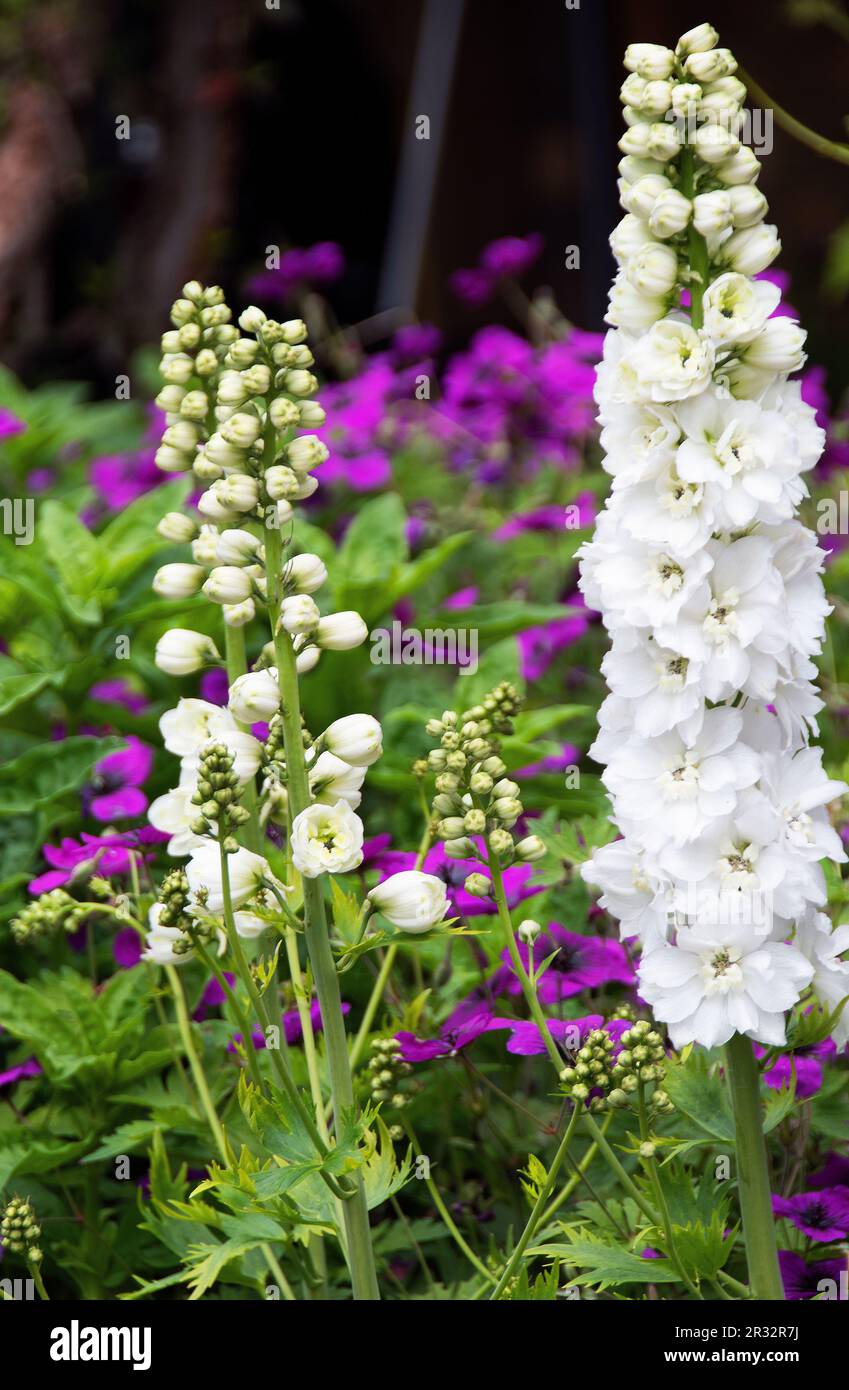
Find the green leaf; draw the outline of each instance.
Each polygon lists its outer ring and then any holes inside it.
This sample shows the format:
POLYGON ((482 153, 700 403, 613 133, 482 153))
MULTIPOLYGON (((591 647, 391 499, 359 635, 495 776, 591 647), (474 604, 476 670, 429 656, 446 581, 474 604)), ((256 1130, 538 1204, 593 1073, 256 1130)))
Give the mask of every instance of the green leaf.
POLYGON ((191 489, 191 480, 181 477, 165 483, 142 495, 121 511, 100 533, 99 540, 104 556, 104 583, 114 584, 124 581, 167 543, 157 535, 156 525, 167 512, 180 511, 191 489))
POLYGON ((61 673, 46 672, 10 675, 0 681, 0 716, 5 715, 25 701, 31 700, 46 686, 61 678, 61 673))
POLYGON ((367 622, 387 608, 387 584, 407 557, 406 515, 402 501, 395 493, 386 493, 366 503, 360 510, 345 534, 333 571, 335 606, 339 609, 354 607, 360 610, 367 622))
POLYGON ((572 1277, 571 1283, 581 1285, 596 1285, 602 1290, 612 1286, 635 1283, 674 1283, 679 1281, 679 1276, 666 1259, 645 1259, 626 1250, 620 1245, 610 1245, 588 1234, 582 1238, 563 1243, 552 1243, 535 1247, 527 1251, 528 1257, 558 1258, 587 1272, 572 1277))
POLYGON ((664 1086, 676 1108, 688 1116, 704 1131, 723 1142, 733 1144, 735 1139, 735 1127, 727 1090, 716 1069, 711 1071, 703 1054, 693 1051, 685 1061, 669 1066, 664 1079, 664 1086))

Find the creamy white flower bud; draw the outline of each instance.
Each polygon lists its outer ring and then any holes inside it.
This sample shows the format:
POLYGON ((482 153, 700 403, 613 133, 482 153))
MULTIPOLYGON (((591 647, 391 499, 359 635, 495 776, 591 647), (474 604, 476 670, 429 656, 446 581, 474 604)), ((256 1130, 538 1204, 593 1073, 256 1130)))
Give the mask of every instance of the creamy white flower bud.
POLYGON ((698 105, 698 116, 701 121, 708 123, 720 123, 725 125, 736 134, 740 132, 743 122, 740 104, 724 91, 711 91, 701 99, 698 105))
POLYGON ((329 456, 329 450, 324 442, 314 435, 308 434, 297 437, 286 446, 286 455, 289 465, 298 472, 307 472, 325 462, 329 456))
POLYGON ((524 862, 532 862, 544 857, 546 850, 545 844, 539 836, 531 835, 519 840, 515 846, 516 858, 524 862))
POLYGON ((646 222, 659 196, 672 188, 669 179, 662 175, 653 174, 643 177, 634 184, 622 186, 620 190, 620 200, 627 211, 646 222))
POLYGON ((417 934, 427 931, 444 919, 449 910, 445 881, 435 876, 413 869, 402 871, 391 876, 369 891, 368 898, 374 908, 398 929, 411 934, 417 934))
POLYGON ((677 83, 672 89, 672 109, 678 117, 685 117, 696 107, 703 95, 703 90, 698 83, 677 83))
POLYGON ((744 358, 746 364, 758 371, 771 372, 791 372, 802 368, 805 360, 804 347, 807 332, 794 320, 783 315, 768 320, 756 338, 745 347, 744 358))
POLYGON ((314 639, 317 645, 325 650, 342 651, 354 648, 365 642, 368 636, 368 628, 359 613, 347 610, 321 617, 314 635, 314 639))
MULTIPOLYGON (((289 523, 293 519, 294 513, 291 503, 285 499, 281 499, 276 504, 276 520, 278 529, 289 523)), ((270 519, 266 525, 271 525, 270 519)))
POLYGON ((192 468, 196 477, 202 482, 210 482, 222 477, 224 470, 217 464, 212 462, 207 456, 204 449, 200 448, 192 460, 192 468))
POLYGON ((194 363, 191 357, 183 353, 171 353, 164 355, 159 365, 159 370, 161 375, 168 384, 186 385, 194 373, 194 363))
POLYGON ((319 556, 308 553, 292 556, 287 562, 282 573, 282 583, 286 591, 310 594, 318 590, 327 580, 327 568, 319 556))
POLYGON ((524 919, 519 925, 517 929, 517 935, 522 942, 528 946, 532 945, 535 940, 542 930, 541 924, 532 919, 524 919))
POLYGON ((174 448, 186 454, 194 454, 199 440, 199 432, 196 425, 185 419, 181 419, 176 423, 168 426, 162 436, 163 444, 174 448))
POLYGON ((252 578, 242 569, 236 566, 218 566, 212 570, 203 587, 204 594, 213 602, 221 604, 235 604, 245 601, 252 593, 252 578))
POLYGON ((308 594, 294 594, 283 598, 280 607, 280 626, 291 635, 311 633, 317 626, 320 618, 320 612, 314 600, 308 594))
POLYGON ((381 724, 369 714, 353 714, 336 719, 321 735, 321 743, 325 748, 350 765, 361 767, 371 766, 383 754, 381 724))
POLYGON ((763 193, 754 186, 746 184, 728 189, 732 221, 734 228, 749 228, 763 220, 768 211, 768 202, 763 193))
POLYGON ((688 77, 703 85, 714 82, 726 75, 732 74, 736 69, 736 63, 728 49, 716 48, 689 54, 683 66, 688 77))
POLYGON ((177 335, 178 341, 178 349, 187 352, 192 352, 198 347, 201 337, 201 329, 199 324, 195 323, 190 323, 183 326, 179 331, 177 335))
POLYGON ((161 518, 156 528, 159 535, 164 539, 173 543, 187 543, 193 540, 199 531, 193 519, 184 513, 170 512, 161 518))
POLYGON ((745 102, 747 95, 745 84, 738 78, 732 75, 726 75, 706 86, 703 93, 704 97, 712 97, 721 95, 740 106, 745 102))
POLYGON ((305 674, 311 671, 317 666, 321 656, 321 651, 315 645, 309 645, 298 651, 296 658, 296 670, 299 675, 305 674))
POLYGON ((683 140, 682 133, 675 124, 668 122, 658 122, 650 125, 647 147, 648 156, 661 161, 674 159, 679 153, 683 140))
POLYGON ((680 56, 705 52, 715 48, 719 41, 719 35, 712 25, 706 22, 698 25, 685 32, 679 39, 676 48, 676 53, 680 56))
POLYGON ((206 393, 197 389, 185 394, 179 406, 179 414, 187 420, 200 423, 206 420, 209 409, 209 399, 206 393))
POLYGON ((256 506, 259 496, 259 486, 256 479, 246 474, 232 474, 213 483, 211 490, 222 507, 238 512, 248 512, 256 506))
POLYGON ((663 239, 670 237, 684 230, 689 223, 693 208, 692 202, 676 189, 671 189, 659 195, 649 217, 649 228, 654 235, 663 239))
POLYGON ((622 180, 627 184, 632 184, 649 175, 656 174, 665 175, 666 165, 655 160, 626 155, 619 161, 618 170, 622 180))
POLYGON ((299 423, 302 427, 311 428, 321 427, 326 421, 326 412, 318 401, 300 401, 299 406, 299 423))
POLYGON ((271 387, 272 376, 270 367, 263 363, 258 363, 242 373, 246 387, 251 395, 264 396, 268 393, 271 387))
POLYGON ((297 346, 290 347, 289 352, 289 365, 300 368, 308 368, 314 365, 315 359, 313 353, 305 343, 297 346))
POLYGON ((199 591, 204 578, 205 570, 199 566, 187 563, 171 563, 163 566, 156 572, 152 584, 153 589, 159 596, 169 598, 183 598, 192 596, 199 591))
POLYGON ((155 404, 163 411, 167 413, 175 413, 181 409, 181 404, 187 394, 184 387, 174 384, 168 384, 161 389, 155 399, 155 404))
POLYGON ((271 420, 276 429, 281 432, 300 423, 300 409, 299 404, 279 395, 270 403, 269 412, 271 420))
POLYGON ((730 191, 723 189, 697 195, 693 201, 693 224, 700 235, 707 237, 716 237, 731 225, 731 210, 730 191))
POLYGON ((297 496, 300 483, 299 475, 287 466, 277 464, 266 470, 264 477, 265 488, 268 495, 272 500, 291 499, 297 496))
POLYGON ((197 310, 196 305, 187 299, 177 299, 172 304, 170 313, 171 321, 178 327, 197 319, 197 310))
POLYGON ((204 445, 204 456, 217 466, 223 468, 236 468, 244 464, 244 450, 227 441, 219 431, 211 435, 204 445))
POLYGON ((226 627, 238 628, 244 627, 254 620, 256 613, 256 607, 253 598, 249 598, 242 603, 222 606, 222 613, 226 627))
POLYGON ((298 397, 311 396, 318 388, 318 380, 311 372, 301 369, 287 370, 284 375, 283 388, 292 395, 298 397))
POLYGON ((623 154, 641 158, 649 158, 649 144, 651 128, 650 124, 646 122, 641 122, 628 127, 618 142, 618 147, 623 154))
POLYGON ((733 132, 718 124, 706 124, 698 127, 693 138, 693 145, 698 157, 706 163, 713 165, 720 165, 738 152, 741 142, 733 132))
POLYGON ((247 333, 255 333, 261 329, 266 320, 266 314, 259 308, 255 306, 248 306, 240 315, 238 319, 239 326, 247 333))
POLYGON ((733 269, 746 275, 754 275, 766 269, 781 251, 781 244, 776 225, 761 223, 756 226, 735 231, 723 244, 718 254, 718 258, 733 269))
POLYGON ((739 149, 728 159, 716 166, 715 173, 722 183, 731 186, 753 183, 758 179, 761 169, 760 162, 752 149, 742 144, 739 149))
POLYGON ((258 721, 268 721, 279 711, 281 699, 277 678, 276 668, 249 673, 238 677, 230 687, 228 706, 231 712, 240 723, 248 725, 258 721))
POLYGON ((630 283, 643 294, 649 297, 661 297, 669 293, 676 283, 678 275, 678 258, 676 252, 666 244, 655 242, 643 247, 630 258, 625 272, 630 283))
POLYGON ((622 263, 626 262, 633 254, 643 246, 653 241, 653 237, 647 223, 629 212, 616 226, 610 237, 610 246, 616 259, 622 263))
POLYGON ((282 340, 288 344, 295 345, 304 341, 307 336, 307 324, 301 319, 295 319, 283 322, 280 326, 282 340))
POLYGON ((228 357, 228 363, 238 370, 249 368, 254 364, 259 350, 259 344, 255 338, 243 337, 236 340, 230 347, 228 357))
POLYGON ((647 84, 645 79, 635 72, 631 72, 620 87, 620 100, 623 104, 638 107, 647 84))
POLYGON ((155 663, 158 668, 173 676, 181 676, 193 673, 208 665, 220 662, 221 658, 211 638, 204 634, 191 630, 174 628, 164 633, 157 642, 155 652, 155 663))
POLYGON ((261 542, 255 535, 243 529, 231 528, 220 533, 217 538, 216 557, 219 564, 229 566, 242 566, 253 563, 261 547, 261 542))
MULTIPOLYGON (((250 448, 258 439, 262 429, 261 422, 255 414, 243 411, 234 413, 221 427, 220 432, 221 437, 229 444, 241 450, 250 448)), ((213 458, 217 457, 212 453, 213 458)))
POLYGON ((629 72, 634 72, 647 80, 662 80, 670 77, 675 65, 675 54, 669 49, 660 45, 648 43, 632 43, 627 46, 624 58, 624 65, 629 72))
POLYGON ((212 521, 231 523, 238 519, 238 512, 223 505, 212 489, 208 489, 199 498, 197 504, 198 510, 212 521))
POLYGON ((241 373, 237 371, 226 371, 221 374, 218 384, 217 393, 217 399, 220 404, 238 406, 246 402, 250 394, 246 386, 241 373))
POLYGON ((161 445, 154 454, 155 465, 164 472, 180 472, 189 470, 192 465, 192 456, 169 445, 161 445))
POLYGON ((203 524, 197 537, 192 543, 192 552, 193 558, 197 564, 210 569, 218 563, 218 543, 220 534, 217 527, 209 524, 203 524))

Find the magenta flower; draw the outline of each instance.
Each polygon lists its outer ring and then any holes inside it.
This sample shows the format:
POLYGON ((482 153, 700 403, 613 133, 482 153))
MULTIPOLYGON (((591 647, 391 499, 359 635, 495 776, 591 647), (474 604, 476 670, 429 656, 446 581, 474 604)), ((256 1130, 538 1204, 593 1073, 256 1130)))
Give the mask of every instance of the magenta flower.
POLYGON ((0 407, 0 439, 4 439, 12 437, 26 431, 28 427, 26 423, 17 418, 13 413, 4 407, 0 407))
POLYGON ((139 933, 132 927, 124 927, 117 932, 112 943, 112 954, 117 964, 124 969, 130 969, 135 967, 141 959, 143 944, 139 933))
POLYGON ((150 774, 153 757, 152 750, 133 735, 127 735, 127 747, 108 755, 95 765, 93 777, 83 794, 83 802, 87 812, 102 823, 139 816, 147 810, 148 797, 139 788, 150 774))
MULTIPOLYGON (((621 944, 616 940, 580 935, 552 922, 533 942, 533 968, 538 969, 546 959, 553 956, 539 981, 538 990, 540 1001, 546 1006, 585 991, 613 983, 631 986, 635 979, 634 971, 621 944)), ((505 949, 501 956, 507 968, 507 992, 513 995, 521 994, 521 986, 510 965, 510 953, 505 949)), ((526 969, 530 968, 530 954, 527 945, 520 941, 518 948, 526 969)))
POLYGON ((229 684, 226 670, 222 668, 213 668, 203 672, 199 685, 199 697, 209 703, 224 707, 228 703, 229 693, 229 684))
MULTIPOLYGON (((832 1039, 828 1038, 819 1043, 780 1056, 764 1071, 763 1078, 766 1084, 776 1090, 790 1086, 795 1075, 796 1095, 798 1099, 808 1099, 819 1091, 823 1082, 823 1059, 836 1056, 836 1048, 832 1039)), ((754 1049, 757 1056, 764 1056, 766 1050, 756 1045, 754 1049)))
POLYGON ((564 744, 560 753, 546 756, 537 762, 516 770, 511 774, 514 779, 523 780, 546 774, 561 772, 578 764, 582 756, 581 751, 576 745, 564 744))
POLYGON ((778 1252, 779 1264, 784 1287, 785 1298, 789 1301, 814 1298, 826 1291, 821 1287, 822 1281, 828 1281, 840 1288, 841 1275, 845 1274, 846 1264, 844 1259, 830 1259, 822 1261, 807 1263, 803 1256, 794 1252, 783 1250, 778 1252))
MULTIPOLYGON (((632 1026, 628 1020, 612 1019, 606 1023, 602 1015, 591 1015, 575 1019, 549 1019, 547 1023, 548 1031, 566 1056, 581 1047, 589 1033, 603 1027, 613 1039, 615 1044, 613 1052, 614 1058, 621 1049, 621 1035, 632 1026)), ((512 1024, 511 1037, 507 1045, 507 1051, 519 1055, 540 1055, 546 1052, 546 1046, 539 1028, 533 1021, 524 1020, 512 1024)))
POLYGON ((592 620, 590 613, 586 611, 582 595, 576 592, 566 601, 570 607, 580 611, 548 623, 530 628, 518 634, 521 672, 524 678, 529 681, 539 680, 545 675, 558 653, 578 640, 586 633, 592 620))
MULTIPOLYGON (((284 1013, 281 1020, 286 1043, 294 1046, 303 1040, 303 1032, 300 1016, 297 1008, 284 1013)), ((310 1006, 310 1014, 313 1030, 317 1033, 322 1031, 323 1025, 318 999, 313 999, 310 1006)), ((255 1050, 263 1050, 267 1046, 264 1033, 254 1030, 251 1036, 255 1050)), ((227 1051, 233 1053, 237 1051, 236 1044, 242 1042, 242 1033, 236 1033, 227 1045, 227 1051)), ((350 1012, 350 1004, 344 1001, 341 1006, 343 1014, 350 1012)))
POLYGON ((394 1035, 400 1046, 400 1055, 404 1061, 412 1063, 423 1062, 444 1056, 454 1056, 475 1041, 485 1032, 501 1029, 510 1029, 515 1026, 512 1020, 494 1016, 491 1007, 480 993, 476 992, 457 1006, 440 1027, 438 1037, 431 1039, 422 1039, 407 1031, 401 1031, 394 1035))
POLYGON ((38 1076, 43 1074, 43 1069, 35 1058, 31 1058, 0 1073, 0 1087, 14 1084, 21 1080, 38 1076))
POLYGON ((130 712, 136 714, 140 713, 147 707, 149 702, 144 695, 133 690, 126 681, 120 678, 95 683, 89 691, 89 698, 104 703, 120 704, 130 712))
POLYGON ((130 869, 129 849, 143 851, 146 846, 166 842, 169 836, 148 826, 133 831, 103 836, 94 836, 83 832, 79 842, 69 838, 62 839, 60 846, 44 845, 41 852, 52 868, 30 882, 28 886, 30 894, 39 895, 67 883, 76 869, 88 864, 91 870, 105 877, 127 874, 130 869))
POLYGON ((814 1242, 829 1243, 845 1239, 849 1234, 849 1188, 833 1187, 785 1198, 774 1195, 772 1199, 773 1212, 776 1216, 786 1218, 814 1242))
POLYGON ((810 1189, 838 1186, 849 1188, 849 1157, 830 1151, 822 1168, 808 1177, 808 1185, 810 1189))
POLYGON ((538 234, 534 233, 524 237, 508 236, 496 240, 485 246, 480 258, 480 267, 497 277, 511 277, 516 278, 524 274, 539 257, 543 248, 543 238, 538 234))
MULTIPOLYGON (((219 1007, 226 1001, 226 995, 224 989, 217 978, 213 976, 207 983, 192 1015, 195 1021, 202 1021, 212 1009, 219 1007)), ((224 977, 231 988, 235 985, 236 976, 229 972, 224 972, 224 977)))
POLYGON ((293 248, 283 253, 278 267, 261 272, 248 280, 246 288, 250 295, 267 301, 284 302, 296 291, 308 285, 327 285, 339 279, 345 270, 344 254, 338 244, 328 241, 317 243, 307 248, 293 248))

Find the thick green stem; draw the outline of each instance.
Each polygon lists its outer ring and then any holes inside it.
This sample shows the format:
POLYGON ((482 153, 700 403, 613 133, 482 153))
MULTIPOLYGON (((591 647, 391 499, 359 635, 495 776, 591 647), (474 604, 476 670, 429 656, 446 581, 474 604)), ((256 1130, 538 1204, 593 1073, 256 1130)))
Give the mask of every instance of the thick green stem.
POLYGON ((778 1261, 767 1154, 763 1128, 758 1069, 750 1040, 742 1034, 735 1034, 726 1047, 726 1063, 735 1121, 738 1188, 751 1289, 755 1297, 762 1300, 783 1301, 784 1293, 778 1261))
POLYGON ((561 1167, 565 1159, 580 1112, 581 1107, 576 1104, 555 1155, 545 1181, 540 1189, 538 1196, 524 1230, 497 1284, 490 1297, 492 1302, 499 1300, 510 1282, 541 1220, 561 1167))
MULTIPOLYGON (((337 1124, 343 1112, 354 1110, 354 1095, 337 969, 330 946, 321 882, 316 879, 303 879, 304 933, 320 1006, 335 1119, 337 1124)), ((282 546, 279 531, 271 526, 266 532, 266 555, 270 612, 273 627, 284 734, 289 804, 293 819, 311 803, 302 741, 300 703, 294 650, 287 632, 278 629, 279 599, 279 578, 282 567, 282 546)), ((355 1190, 342 1209, 354 1298, 360 1300, 379 1299, 364 1184, 360 1173, 355 1174, 355 1190)))
MULTIPOLYGON (((702 298, 708 286, 710 265, 707 244, 704 237, 697 231, 691 221, 688 231, 688 255, 692 276, 689 287, 691 298, 690 315, 693 328, 697 330, 701 328, 703 323, 702 298)), ((696 193, 694 157, 693 152, 685 146, 681 155, 681 192, 691 200, 696 193)))

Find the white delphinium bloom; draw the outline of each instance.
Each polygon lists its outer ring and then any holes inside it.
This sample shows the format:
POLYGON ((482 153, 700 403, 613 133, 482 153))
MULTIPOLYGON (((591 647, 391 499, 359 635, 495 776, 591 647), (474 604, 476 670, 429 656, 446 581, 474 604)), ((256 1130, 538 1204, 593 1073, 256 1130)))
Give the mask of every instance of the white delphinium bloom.
POLYGON ((444 919, 449 910, 445 882, 433 875, 414 869, 402 871, 391 876, 368 892, 368 902, 399 930, 412 934, 425 932, 444 919))
POLYGON ((202 744, 236 730, 236 723, 229 709, 198 698, 181 698, 175 708, 167 711, 160 718, 159 726, 166 750, 179 757, 191 754, 202 744))
POLYGON ((316 803, 306 808, 295 817, 292 825, 291 846, 294 866, 304 877, 315 878, 324 873, 343 873, 354 869, 362 862, 363 826, 359 818, 345 800, 339 800, 332 806, 316 803))
POLYGON ((152 587, 159 596, 169 598, 182 598, 191 596, 198 592, 204 580, 205 572, 200 566, 187 563, 175 562, 162 566, 154 576, 152 587))
POLYGON ((357 809, 361 800, 361 790, 366 774, 366 768, 352 766, 342 760, 329 751, 321 752, 309 769, 309 784, 314 799, 327 805, 334 805, 340 800, 346 801, 352 809, 357 809))
MULTIPOLYGON (((220 915, 225 910, 219 845, 208 841, 195 851, 185 867, 190 893, 189 911, 220 915)), ((232 908, 239 908, 253 898, 264 882, 275 882, 279 891, 288 891, 275 880, 265 858, 241 846, 235 853, 226 856, 232 908)))
POLYGON ((849 922, 833 927, 828 915, 809 908, 796 924, 794 944, 803 954, 813 968, 812 988, 821 1004, 832 1012, 843 1006, 831 1035, 839 1050, 849 1045, 849 960, 843 958, 849 953, 849 922))
POLYGON ((664 944, 644 955, 640 971, 640 991, 660 1021, 666 1023, 673 1046, 680 1048, 696 1040, 708 1048, 725 1044, 734 1033, 742 1033, 761 1043, 779 1047, 785 1042, 785 1012, 798 1002, 802 990, 810 981, 814 972, 803 954, 793 945, 765 940, 756 927, 748 923, 722 922, 678 930, 676 944, 664 944))
POLYGON ((355 611, 343 611, 321 617, 316 626, 313 639, 320 648, 333 651, 344 651, 357 647, 367 640, 368 630, 363 618, 355 611))
POLYGON ((148 809, 148 821, 158 830, 170 836, 167 848, 168 855, 179 857, 187 855, 202 847, 206 841, 192 831, 191 826, 198 819, 199 809, 192 801, 197 785, 196 778, 190 776, 177 787, 155 799, 148 809))
POLYGON ((778 1045, 784 1040, 784 1015, 799 999, 817 961, 823 996, 838 1002, 849 964, 839 959, 848 943, 814 915, 826 898, 822 859, 843 862, 846 854, 826 808, 847 789, 824 772, 819 751, 806 747, 822 704, 814 682, 829 609, 822 585, 823 553, 796 516, 825 439, 796 382, 786 378, 804 364, 805 331, 780 313, 777 287, 756 278, 781 250, 757 181, 761 166, 754 152, 742 145, 746 90, 710 24, 684 34, 675 52, 637 44, 628 49, 619 191, 626 214, 610 238, 618 266, 595 391, 611 493, 591 542, 582 546, 580 587, 588 606, 599 611, 613 643, 601 667, 611 691, 602 704, 592 756, 601 763, 621 841, 596 851, 581 872, 620 923, 621 933, 641 940, 640 990, 678 1045, 694 1040, 714 1047, 738 1032, 778 1045), (673 138, 657 118, 672 113, 678 122, 673 138))
MULTIPOLYGON (((159 920, 163 907, 162 902, 155 902, 150 908, 148 916, 148 927, 141 959, 155 965, 166 965, 181 966, 193 960, 196 952, 190 946, 186 934, 178 928, 162 925, 159 920), (176 952, 175 947, 179 943, 181 949, 176 952)), ((226 939, 223 929, 217 932, 215 940, 216 951, 219 956, 225 951, 226 939)))

